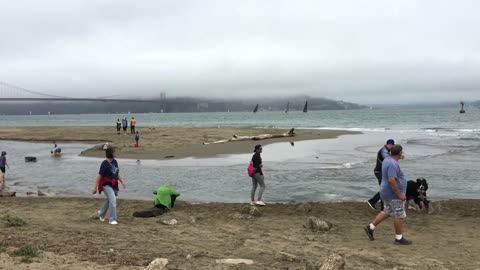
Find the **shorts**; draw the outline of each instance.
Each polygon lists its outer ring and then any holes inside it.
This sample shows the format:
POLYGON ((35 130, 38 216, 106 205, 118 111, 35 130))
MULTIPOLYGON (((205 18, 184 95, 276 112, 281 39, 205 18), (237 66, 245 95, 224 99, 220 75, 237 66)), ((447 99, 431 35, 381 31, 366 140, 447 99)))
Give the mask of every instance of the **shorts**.
POLYGON ((383 201, 384 203, 384 209, 382 212, 387 215, 396 218, 406 218, 405 206, 405 202, 398 199, 395 199, 391 200, 387 200, 383 201))
POLYGON ((5 173, 5 167, 0 167, 0 171, 3 173, 5 173))

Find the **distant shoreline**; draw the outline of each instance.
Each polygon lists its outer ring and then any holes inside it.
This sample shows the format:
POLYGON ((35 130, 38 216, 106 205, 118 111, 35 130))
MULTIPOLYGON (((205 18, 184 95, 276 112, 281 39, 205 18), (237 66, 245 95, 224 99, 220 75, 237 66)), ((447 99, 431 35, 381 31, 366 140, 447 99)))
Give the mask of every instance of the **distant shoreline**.
POLYGON ((32 142, 59 142, 63 143, 78 142, 93 143, 97 145, 81 152, 80 156, 104 158, 104 153, 102 147, 104 143, 108 142, 116 148, 117 158, 159 160, 188 158, 186 157, 205 158, 220 155, 225 155, 251 153, 255 144, 264 145, 281 142, 295 142, 308 140, 329 139, 336 138, 342 135, 361 134, 357 132, 338 130, 326 130, 304 129, 295 130, 296 135, 292 137, 275 138, 255 141, 253 140, 230 142, 217 144, 203 145, 203 143, 230 139, 234 134, 242 136, 254 136, 262 134, 281 134, 289 131, 285 129, 247 128, 227 127, 137 127, 140 135, 140 146, 135 149, 133 136, 129 130, 125 136, 122 129, 120 136, 114 127, 95 126, 91 127, 82 126, 76 127, 7 127, 0 129, 0 140, 10 140, 32 142))

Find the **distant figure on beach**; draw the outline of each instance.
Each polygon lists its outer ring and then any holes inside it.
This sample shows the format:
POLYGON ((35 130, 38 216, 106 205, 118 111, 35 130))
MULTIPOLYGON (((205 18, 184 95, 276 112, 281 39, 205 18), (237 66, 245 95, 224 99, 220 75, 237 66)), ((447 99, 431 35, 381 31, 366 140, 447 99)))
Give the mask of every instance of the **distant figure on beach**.
MULTIPOLYGON (((383 147, 377 152, 376 165, 374 169, 374 174, 378 181, 379 186, 381 185, 382 177, 382 166, 383 160, 389 156, 390 154, 391 148, 395 145, 395 141, 392 139, 388 139, 383 147)), ((380 194, 378 191, 371 199, 367 200, 367 204, 374 210, 376 210, 376 205, 377 203, 380 199, 380 194)), ((383 202, 381 202, 381 209, 379 210, 383 210, 383 202)))
POLYGON ((370 240, 374 240, 374 230, 380 223, 389 217, 393 217, 394 219, 395 239, 394 244, 408 245, 412 243, 412 242, 403 237, 403 222, 406 217, 405 207, 407 183, 405 176, 399 165, 399 160, 404 158, 403 153, 403 149, 401 145, 397 144, 392 147, 390 156, 384 159, 382 166, 382 179, 380 191, 381 200, 384 202, 384 210, 377 214, 376 218, 368 225, 363 228, 370 240))
POLYGON ((105 151, 109 148, 111 147, 109 143, 110 142, 106 142, 103 146, 103 150, 105 151))
POLYGON ((135 133, 135 147, 138 147, 139 145, 139 137, 140 139, 139 133, 137 130, 135 133))
POLYGON ((180 193, 173 189, 168 183, 157 188, 153 193, 155 195, 154 200, 154 207, 168 210, 174 207, 174 203, 175 203, 177 197, 180 196, 180 193))
POLYGON ((5 189, 6 181, 6 175, 5 177, 6 171, 6 167, 9 168, 9 166, 7 162, 6 155, 7 153, 4 151, 2 151, 0 157, 0 169, 1 173, 0 178, 0 191, 2 191, 5 189))
POLYGON ((52 150, 50 151, 52 155, 57 156, 61 156, 61 149, 56 142, 53 142, 54 146, 52 150))
POLYGON ((124 133, 125 136, 126 134, 128 123, 128 121, 126 117, 125 116, 122 120, 122 126, 124 133))
POLYGON ((122 125, 122 124, 120 120, 121 119, 117 119, 116 126, 118 136, 119 134, 120 136, 120 132, 122 125))
POLYGON ((134 117, 132 117, 130 123, 131 134, 135 134, 135 131, 136 121, 134 117))
POLYGON ((125 190, 126 186, 119 172, 119 167, 117 161, 115 160, 114 153, 114 148, 110 147, 105 150, 106 158, 101 164, 99 172, 96 177, 94 185, 92 189, 93 194, 105 192, 106 200, 102 209, 98 212, 100 221, 104 221, 107 210, 109 213, 109 224, 114 225, 118 224, 117 220, 116 207, 116 198, 118 190, 118 182, 120 182, 125 190))
POLYGON ((253 205, 258 205, 263 206, 267 205, 262 201, 262 196, 264 191, 266 187, 264 181, 264 177, 262 169, 263 166, 262 161, 261 155, 262 151, 262 146, 260 145, 256 145, 254 149, 254 154, 251 161, 252 161, 255 172, 252 178, 251 202, 250 204, 253 205), (257 199, 255 202, 255 195, 258 184, 260 187, 257 199))

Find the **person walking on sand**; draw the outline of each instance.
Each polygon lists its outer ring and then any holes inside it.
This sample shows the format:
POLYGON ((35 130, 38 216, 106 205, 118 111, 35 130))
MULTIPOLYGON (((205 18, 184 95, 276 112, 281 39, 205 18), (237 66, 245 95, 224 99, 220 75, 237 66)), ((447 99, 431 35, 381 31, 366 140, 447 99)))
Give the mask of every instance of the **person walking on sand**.
POLYGON ((139 133, 140 132, 136 131, 135 136, 135 147, 138 147, 139 145, 139 137, 140 139, 139 133))
POLYGON ((130 122, 131 134, 135 134, 136 121, 134 117, 132 117, 130 122))
POLYGON ((407 181, 402 170, 401 169, 398 161, 404 158, 403 153, 403 147, 397 144, 392 147, 390 156, 384 159, 382 166, 382 180, 380 190, 380 194, 381 198, 384 203, 384 210, 377 214, 376 218, 368 225, 363 228, 370 240, 374 240, 374 231, 378 225, 386 219, 390 217, 394 218, 395 239, 394 244, 407 245, 412 244, 412 242, 403 237, 403 222, 406 217, 405 207, 406 195, 407 181))
MULTIPOLYGON (((396 142, 392 139, 388 139, 385 144, 377 153, 376 165, 374 169, 374 174, 378 181, 379 186, 381 185, 382 177, 382 166, 383 160, 389 156, 391 149, 395 143, 396 142)), ((377 203, 380 199, 380 194, 378 191, 372 198, 366 201, 370 208, 371 208, 376 211, 376 205, 377 203)), ((381 202, 381 209, 379 210, 383 210, 383 202, 381 202)))
POLYGON ((267 205, 262 201, 262 196, 264 191, 266 187, 264 181, 264 175, 262 169, 263 166, 262 161, 261 155, 262 151, 262 146, 260 145, 256 145, 254 149, 254 154, 251 161, 252 161, 255 172, 252 178, 251 202, 250 204, 253 205, 258 205, 263 206, 267 205), (256 190, 258 185, 260 185, 259 193, 258 194, 257 201, 255 201, 255 196, 256 190))
POLYGON ((6 171, 6 167, 9 168, 9 166, 7 162, 6 155, 7 153, 4 151, 2 151, 0 157, 0 172, 1 170, 0 179, 0 191, 2 191, 5 189, 6 181, 6 177, 5 175, 6 171))
POLYGON ((120 136, 120 132, 122 125, 122 124, 120 120, 121 119, 117 119, 116 126, 118 136, 119 134, 120 136))
POLYGON ((174 203, 175 203, 177 197, 180 196, 180 193, 173 189, 168 183, 157 188, 153 193, 155 195, 154 202, 154 206, 157 208, 166 209, 166 212, 167 211, 174 207, 174 203))
POLYGON ((98 212, 100 221, 104 221, 108 210, 110 216, 109 220, 109 224, 114 225, 118 224, 117 220, 116 203, 116 198, 118 190, 118 182, 122 183, 124 190, 126 186, 119 172, 119 167, 117 162, 114 157, 114 150, 111 146, 105 150, 106 158, 101 164, 99 172, 96 177, 94 185, 92 189, 93 194, 105 192, 106 200, 102 209, 98 212))

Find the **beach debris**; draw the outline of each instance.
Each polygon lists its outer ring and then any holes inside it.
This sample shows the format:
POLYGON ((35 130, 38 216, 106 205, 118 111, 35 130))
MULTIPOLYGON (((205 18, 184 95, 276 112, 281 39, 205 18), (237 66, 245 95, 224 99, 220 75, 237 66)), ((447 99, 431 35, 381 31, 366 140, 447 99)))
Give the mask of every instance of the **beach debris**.
POLYGON ((312 208, 313 210, 312 204, 308 203, 302 203, 297 207, 297 211, 299 212, 308 213, 312 211, 312 208))
POLYGON ((25 162, 36 162, 37 160, 37 158, 32 156, 26 156, 25 158, 25 162))
POLYGON ((291 128, 288 132, 281 134, 262 134, 254 136, 241 136, 234 134, 231 139, 228 139, 211 142, 206 142, 202 143, 205 145, 212 144, 219 144, 229 142, 241 141, 252 140, 261 140, 273 138, 291 137, 295 136, 294 128, 291 128))
POLYGON ((168 259, 164 258, 156 258, 144 269, 147 270, 162 270, 167 269, 166 266, 168 263, 169 262, 168 259))
POLYGON ((343 257, 340 255, 335 253, 331 253, 327 258, 321 265, 319 268, 319 270, 343 270, 345 265, 345 261, 343 257))
POLYGON ((246 205, 242 207, 241 212, 242 214, 246 214, 250 215, 254 217, 259 217, 261 216, 261 212, 259 208, 260 207, 248 205, 246 205))
POLYGON ((49 191, 48 186, 38 186, 37 189, 37 195, 40 197, 46 197, 54 195, 54 193, 50 192, 50 189, 49 191))
POLYGON ((191 254, 187 254, 186 259, 188 260, 192 259, 192 255, 191 254))
POLYGON ((177 225, 178 223, 179 222, 175 219, 170 219, 168 220, 159 220, 158 223, 160 223, 164 225, 177 225))
POLYGON ((14 197, 16 196, 16 192, 12 192, 2 191, 0 193, 0 197, 14 197))
POLYGON ((242 264, 251 265, 255 262, 253 260, 247 259, 217 259, 216 262, 218 264, 242 264))
POLYGON ((300 262, 301 260, 298 256, 284 252, 280 252, 274 256, 277 261, 297 262, 300 262))
POLYGON ((327 221, 323 220, 313 216, 308 216, 303 226, 307 229, 313 232, 320 231, 328 231, 332 228, 333 224, 327 221))

